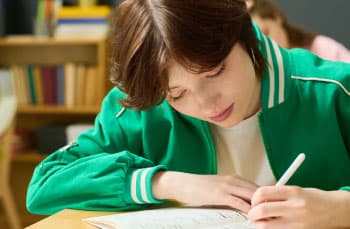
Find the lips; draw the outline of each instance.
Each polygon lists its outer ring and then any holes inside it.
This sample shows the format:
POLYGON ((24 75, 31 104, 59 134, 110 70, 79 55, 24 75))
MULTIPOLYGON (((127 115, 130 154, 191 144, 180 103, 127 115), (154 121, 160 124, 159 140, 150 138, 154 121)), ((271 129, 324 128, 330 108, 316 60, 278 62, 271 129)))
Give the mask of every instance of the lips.
POLYGON ((223 111, 223 112, 216 116, 212 117, 210 117, 210 120, 217 122, 221 122, 227 119, 231 114, 233 110, 234 106, 234 104, 232 104, 227 108, 223 111))

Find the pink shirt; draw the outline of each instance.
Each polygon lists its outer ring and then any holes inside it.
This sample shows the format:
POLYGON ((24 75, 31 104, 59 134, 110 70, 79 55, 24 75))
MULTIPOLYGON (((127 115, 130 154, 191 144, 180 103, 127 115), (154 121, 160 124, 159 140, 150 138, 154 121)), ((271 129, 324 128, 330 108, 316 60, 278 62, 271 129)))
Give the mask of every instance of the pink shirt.
POLYGON ((326 36, 320 35, 319 35, 315 37, 315 38, 309 49, 310 51, 319 56, 322 58, 332 60, 338 61, 349 62, 350 64, 350 52, 345 46, 331 38, 326 36))

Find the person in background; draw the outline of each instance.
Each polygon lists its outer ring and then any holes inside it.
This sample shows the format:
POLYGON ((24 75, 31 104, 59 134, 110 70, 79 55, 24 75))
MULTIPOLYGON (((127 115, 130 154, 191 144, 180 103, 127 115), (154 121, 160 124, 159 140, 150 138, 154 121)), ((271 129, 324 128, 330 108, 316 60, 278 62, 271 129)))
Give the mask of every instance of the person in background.
POLYGON ((312 33, 296 25, 289 23, 286 17, 276 5, 271 0, 247 0, 247 6, 253 21, 257 23, 263 33, 269 36, 277 42, 281 46, 288 49, 293 48, 303 48, 309 50, 322 58, 338 61, 350 62, 350 52, 344 45, 329 37, 322 35, 312 33))
POLYGON ((117 211, 138 209, 172 200, 191 206, 225 206, 245 212, 257 228, 333 228, 350 227, 350 64, 324 60, 303 49, 286 50, 264 35, 251 20, 244 0, 217 1, 211 0, 125 0, 120 5, 113 23, 112 80, 116 85, 104 99, 100 113, 96 117, 94 128, 79 135, 76 142, 55 151, 36 167, 27 191, 27 207, 30 212, 41 214, 53 214, 65 208, 108 211, 117 211), (275 184, 299 153, 305 153, 306 160, 286 185, 276 186, 275 184))

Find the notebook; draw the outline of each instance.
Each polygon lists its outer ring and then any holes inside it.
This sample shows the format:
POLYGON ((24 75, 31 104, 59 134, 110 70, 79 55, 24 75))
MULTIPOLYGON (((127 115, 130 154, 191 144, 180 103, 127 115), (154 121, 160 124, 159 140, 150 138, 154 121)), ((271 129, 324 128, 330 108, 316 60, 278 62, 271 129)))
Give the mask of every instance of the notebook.
POLYGON ((250 229, 254 227, 247 219, 244 215, 236 211, 229 209, 206 208, 173 207, 175 208, 167 208, 121 213, 110 215, 86 218, 83 221, 97 228, 104 229, 195 229, 199 228, 208 229, 250 229))

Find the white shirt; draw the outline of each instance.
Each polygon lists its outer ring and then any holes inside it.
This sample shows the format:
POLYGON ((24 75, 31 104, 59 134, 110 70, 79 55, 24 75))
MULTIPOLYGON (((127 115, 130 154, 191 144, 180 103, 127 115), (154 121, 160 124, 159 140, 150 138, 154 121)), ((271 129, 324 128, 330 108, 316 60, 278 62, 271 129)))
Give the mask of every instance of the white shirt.
POLYGON ((230 175, 234 174, 242 177, 259 185, 274 185, 276 181, 273 175, 266 153, 263 143, 258 123, 258 113, 235 126, 231 128, 225 128, 210 124, 210 128, 213 135, 217 153, 218 171, 218 175, 230 175))

